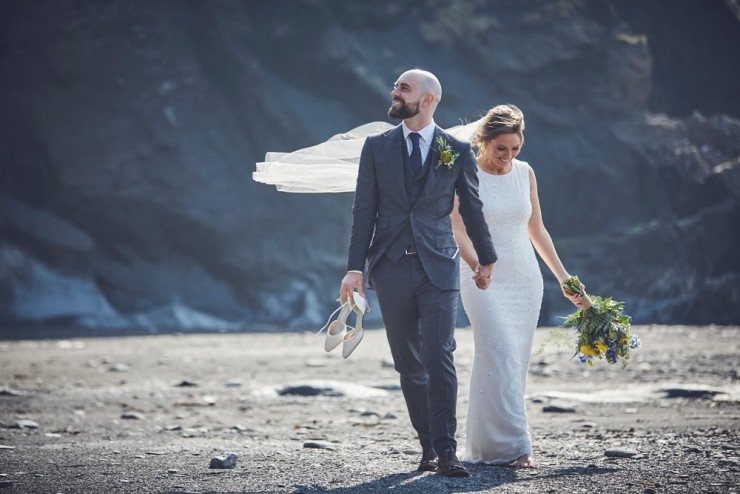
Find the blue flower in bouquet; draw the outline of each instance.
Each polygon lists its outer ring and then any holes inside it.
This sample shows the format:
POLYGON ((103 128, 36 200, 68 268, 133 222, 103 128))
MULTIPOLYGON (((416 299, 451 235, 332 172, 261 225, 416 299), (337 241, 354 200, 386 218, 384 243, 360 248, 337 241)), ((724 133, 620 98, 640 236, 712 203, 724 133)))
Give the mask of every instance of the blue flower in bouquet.
POLYGON ((613 344, 612 343, 607 351, 607 358, 608 362, 613 363, 617 363, 616 350, 613 344))
POLYGON ((639 347, 641 343, 640 340, 637 336, 638 335, 633 335, 628 344, 631 349, 634 349, 639 347))

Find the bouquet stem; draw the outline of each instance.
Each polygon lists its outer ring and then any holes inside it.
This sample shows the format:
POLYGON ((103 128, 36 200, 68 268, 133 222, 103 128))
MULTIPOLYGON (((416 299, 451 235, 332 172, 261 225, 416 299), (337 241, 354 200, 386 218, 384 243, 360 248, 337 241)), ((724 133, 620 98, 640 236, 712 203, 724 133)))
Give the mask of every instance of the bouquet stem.
POLYGON ((577 276, 573 276, 563 281, 562 286, 566 293, 570 295, 578 294, 582 296, 584 303, 583 311, 592 308, 593 302, 584 289, 577 276))

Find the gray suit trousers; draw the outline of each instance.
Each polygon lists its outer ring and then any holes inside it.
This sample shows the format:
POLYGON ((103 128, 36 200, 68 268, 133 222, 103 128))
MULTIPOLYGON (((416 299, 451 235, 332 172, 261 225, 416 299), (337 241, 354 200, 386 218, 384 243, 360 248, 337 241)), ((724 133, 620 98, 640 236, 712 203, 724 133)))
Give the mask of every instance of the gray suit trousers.
POLYGON ((385 255, 378 263, 371 275, 378 299, 396 371, 400 374, 401 387, 406 401, 411 422, 418 434, 422 448, 434 447, 439 454, 450 448, 455 451, 457 380, 453 359, 453 353, 456 347, 454 332, 458 303, 459 290, 439 290, 428 278, 417 255, 404 255, 396 264, 385 255))

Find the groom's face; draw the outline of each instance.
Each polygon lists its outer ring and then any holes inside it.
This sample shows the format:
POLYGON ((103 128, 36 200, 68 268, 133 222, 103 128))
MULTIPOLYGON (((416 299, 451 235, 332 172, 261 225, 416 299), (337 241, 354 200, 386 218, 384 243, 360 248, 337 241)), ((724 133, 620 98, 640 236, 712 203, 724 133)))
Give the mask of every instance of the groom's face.
POLYGON ((413 117, 419 113, 421 101, 424 95, 421 93, 419 81, 409 74, 403 74, 394 85, 392 93, 392 104, 388 111, 388 115, 393 118, 404 119, 413 117))

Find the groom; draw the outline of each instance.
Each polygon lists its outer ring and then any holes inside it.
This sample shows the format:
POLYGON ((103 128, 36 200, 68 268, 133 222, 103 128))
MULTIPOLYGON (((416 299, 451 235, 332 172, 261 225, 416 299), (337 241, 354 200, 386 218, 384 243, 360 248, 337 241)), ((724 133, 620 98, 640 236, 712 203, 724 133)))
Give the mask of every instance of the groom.
POLYGON ((391 93, 393 101, 387 115, 404 120, 402 124, 382 134, 368 137, 361 153, 354 205, 347 274, 341 282, 340 296, 347 298, 355 288, 363 295, 363 272, 366 287, 376 290, 390 347, 412 424, 418 435, 423 450, 419 471, 438 471, 449 476, 468 476, 469 472, 456 457, 456 411, 457 379, 452 357, 456 346, 454 337, 459 287, 459 251, 452 231, 450 215, 456 193, 459 199, 459 210, 480 262, 476 275, 479 287, 487 287, 496 257, 479 199, 476 162, 469 143, 456 140, 434 124, 433 114, 441 98, 441 85, 433 74, 420 70, 409 70, 398 78, 391 93))

